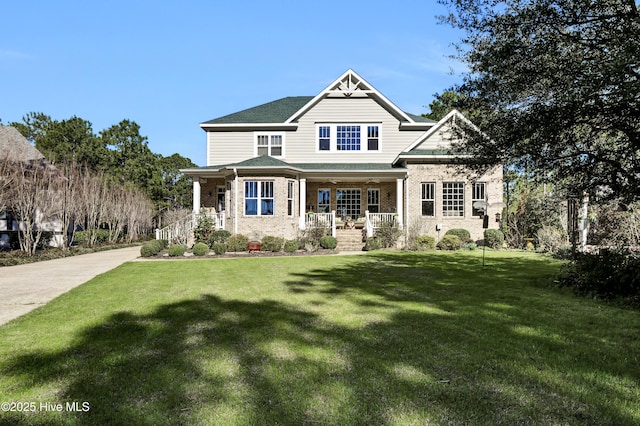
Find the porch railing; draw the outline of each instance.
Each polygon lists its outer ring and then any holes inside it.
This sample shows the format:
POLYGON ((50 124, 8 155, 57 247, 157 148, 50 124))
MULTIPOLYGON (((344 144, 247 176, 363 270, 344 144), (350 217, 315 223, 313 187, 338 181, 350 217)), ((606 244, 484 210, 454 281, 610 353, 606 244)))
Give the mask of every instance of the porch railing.
MULTIPOLYGON (((193 239, 193 231, 197 224, 198 214, 194 213, 189 213, 177 221, 161 229, 156 229, 156 239, 161 239, 166 240, 173 244, 190 244, 193 239)), ((225 211, 216 212, 214 211, 203 211, 199 214, 204 214, 212 219, 216 230, 220 230, 225 229, 226 219, 225 211)))
POLYGON ((305 218, 305 229, 318 228, 324 228, 331 229, 332 236, 336 237, 336 218, 335 211, 328 213, 308 213, 305 218))
POLYGON ((399 226, 400 224, 396 213, 370 213, 369 211, 365 211, 365 219, 366 217, 365 228, 367 233, 367 237, 370 237, 374 235, 376 229, 380 228, 386 223, 390 223, 395 226, 399 226))

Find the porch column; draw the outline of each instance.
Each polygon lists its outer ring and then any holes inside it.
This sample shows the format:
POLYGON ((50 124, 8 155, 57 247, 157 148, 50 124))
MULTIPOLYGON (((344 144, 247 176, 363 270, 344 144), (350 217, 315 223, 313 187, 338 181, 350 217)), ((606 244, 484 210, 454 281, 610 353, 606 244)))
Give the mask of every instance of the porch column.
POLYGON ((299 181, 299 228, 303 230, 305 229, 306 213, 306 179, 302 177, 299 181))
POLYGON ((200 212, 201 194, 201 190, 200 181, 198 177, 194 177, 193 180, 193 212, 197 214, 200 212))
POLYGON ((398 217, 398 224, 401 229, 403 228, 403 203, 404 187, 402 178, 398 178, 396 181, 396 213, 398 217))

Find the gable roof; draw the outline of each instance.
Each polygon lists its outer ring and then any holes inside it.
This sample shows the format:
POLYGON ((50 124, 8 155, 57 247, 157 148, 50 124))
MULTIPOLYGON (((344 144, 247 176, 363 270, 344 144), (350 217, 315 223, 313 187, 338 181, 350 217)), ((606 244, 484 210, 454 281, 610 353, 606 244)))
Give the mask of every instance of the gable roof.
POLYGON ((44 155, 33 146, 30 143, 16 128, 8 126, 0 126, 0 160, 7 158, 12 161, 30 162, 36 160, 41 160, 45 159, 44 155))
POLYGON ((234 113, 204 122, 203 125, 212 124, 257 123, 285 123, 289 117, 312 99, 312 96, 297 96, 295 97, 287 97, 234 113))
POLYGON ((401 126, 414 126, 423 128, 436 123, 433 120, 420 116, 404 112, 374 88, 354 71, 350 69, 315 96, 298 96, 286 97, 204 122, 200 125, 202 129, 212 128, 241 127, 245 128, 256 127, 289 127, 296 128, 298 119, 326 97, 359 97, 366 96, 373 99, 400 121, 401 126))

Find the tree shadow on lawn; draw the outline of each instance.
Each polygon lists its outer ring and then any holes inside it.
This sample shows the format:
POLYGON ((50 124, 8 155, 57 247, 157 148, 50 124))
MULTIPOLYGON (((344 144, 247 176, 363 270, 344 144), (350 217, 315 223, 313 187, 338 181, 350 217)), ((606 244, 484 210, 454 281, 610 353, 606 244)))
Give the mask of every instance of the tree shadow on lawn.
MULTIPOLYGON (((426 424, 606 423, 631 424, 638 420, 637 408, 621 409, 625 400, 630 407, 638 391, 638 374, 628 377, 635 367, 623 359, 617 344, 586 354, 581 349, 602 339, 580 323, 574 333, 571 322, 585 323, 580 313, 565 309, 565 317, 541 325, 534 316, 556 317, 559 307, 544 307, 537 289, 522 291, 516 303, 498 289, 481 290, 482 277, 491 282, 513 276, 512 267, 496 265, 494 270, 477 273, 477 258, 460 258, 454 266, 449 258, 430 258, 378 255, 347 262, 331 270, 312 270, 293 277, 287 285, 294 300, 252 302, 222 299, 213 295, 161 306, 149 314, 117 313, 100 325, 83 331, 74 345, 57 352, 21 354, 0 367, 0 373, 20 378, 27 388, 59 383, 58 401, 90 401, 90 412, 27 416, 13 412, 5 420, 30 423, 159 424, 217 423, 222 424, 426 424), (332 307, 341 312, 350 306, 362 316, 332 319, 332 307), (596 363, 598 371, 585 369, 585 358, 595 358, 608 356, 610 364, 596 363), (603 380, 600 375, 615 381, 631 382, 627 393, 603 380), (296 304, 297 297, 313 298, 316 303, 296 304), (452 266, 463 273, 451 272, 452 266)), ((532 269, 527 259, 515 270, 532 269)))

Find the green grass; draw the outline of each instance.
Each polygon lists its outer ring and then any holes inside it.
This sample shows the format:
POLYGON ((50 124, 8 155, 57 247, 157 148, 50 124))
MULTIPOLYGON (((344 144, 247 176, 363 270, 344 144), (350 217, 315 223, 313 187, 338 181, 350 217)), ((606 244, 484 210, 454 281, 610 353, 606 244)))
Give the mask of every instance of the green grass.
POLYGON ((0 424, 269 424, 379 424, 400 425, 573 424, 614 425, 640 424, 640 313, 582 299, 549 286, 561 263, 534 254, 487 252, 487 267, 481 267, 481 253, 404 253, 382 252, 358 256, 325 256, 203 260, 129 263, 97 278, 25 316, 0 327, 0 400, 43 403, 90 402, 89 412, 0 413, 0 424))

